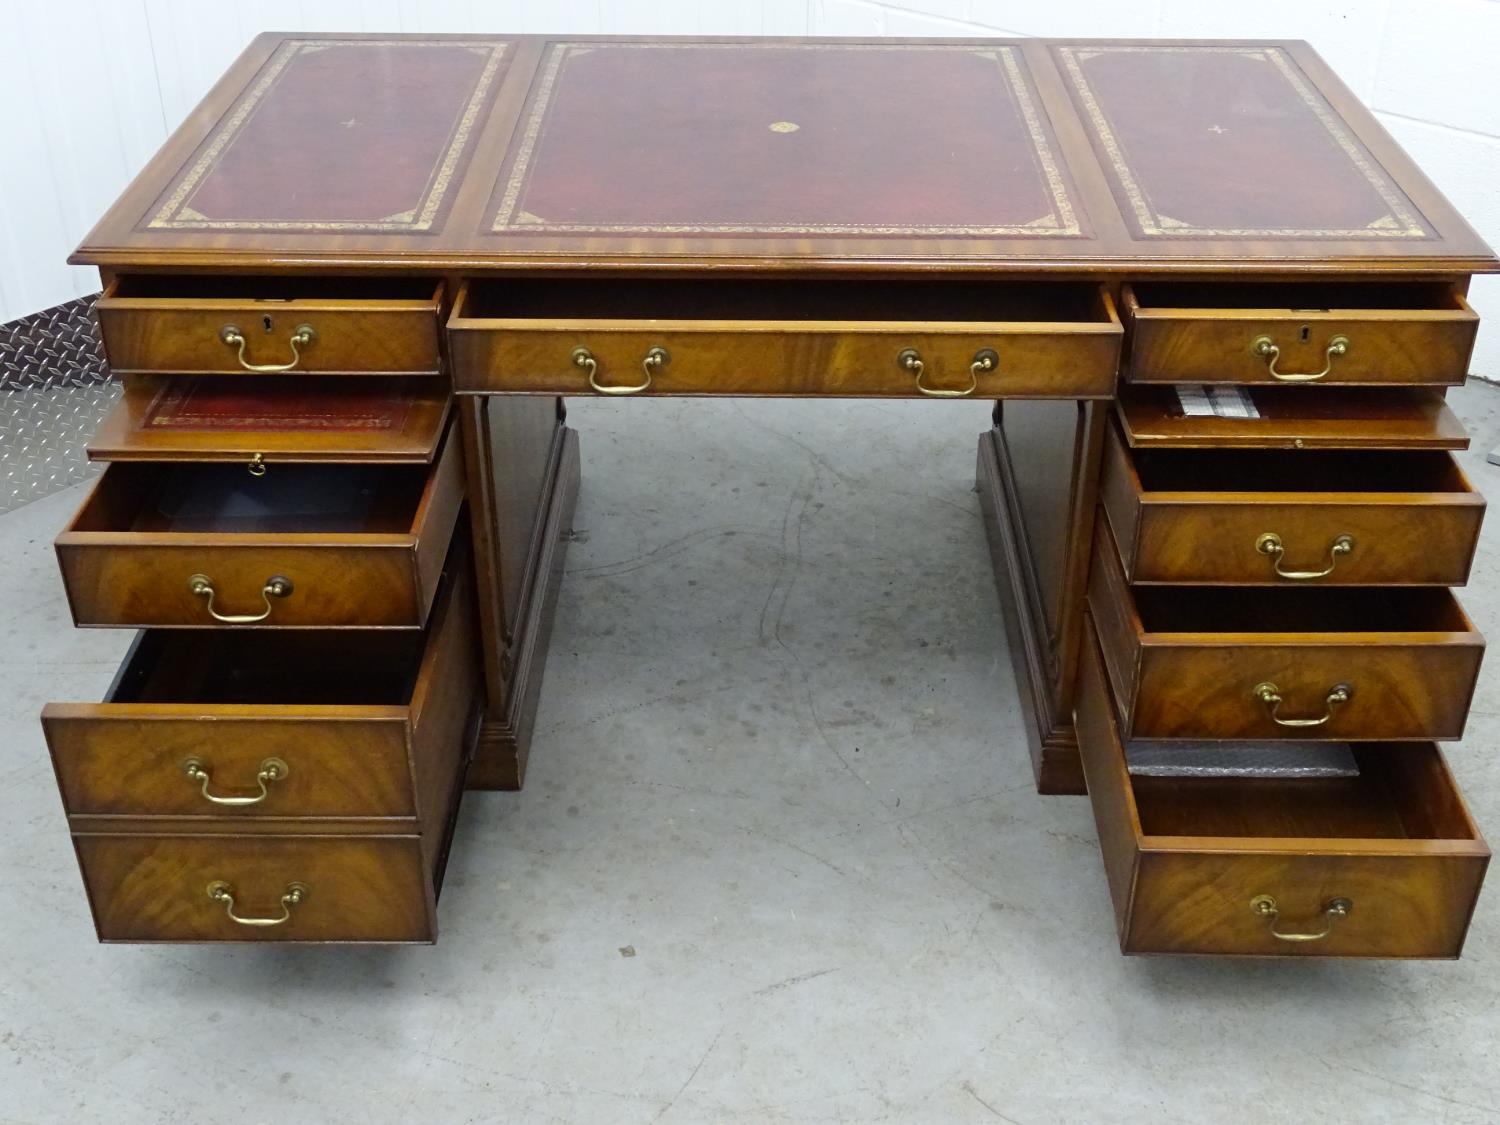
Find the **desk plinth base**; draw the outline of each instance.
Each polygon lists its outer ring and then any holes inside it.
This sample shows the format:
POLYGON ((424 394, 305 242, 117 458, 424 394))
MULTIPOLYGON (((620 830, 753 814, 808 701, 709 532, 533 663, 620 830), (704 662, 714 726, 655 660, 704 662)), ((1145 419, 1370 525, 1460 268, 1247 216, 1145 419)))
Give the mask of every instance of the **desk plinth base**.
POLYGON ((979 438, 976 480, 1012 662, 1016 678, 1038 791, 1044 794, 1084 794, 1086 790, 1072 717, 1057 706, 1052 671, 1058 664, 1040 605, 1040 595, 1020 516, 1020 505, 1008 467, 1009 459, 1002 430, 998 426, 979 438))
MULTIPOLYGON (((515 626, 497 669, 498 691, 491 680, 490 700, 480 726, 478 743, 466 782, 469 789, 519 790, 523 783, 564 564, 580 482, 580 459, 577 432, 562 425, 559 417, 537 507, 537 528, 515 611, 515 626)), ((476 526, 476 541, 485 534, 476 526)))

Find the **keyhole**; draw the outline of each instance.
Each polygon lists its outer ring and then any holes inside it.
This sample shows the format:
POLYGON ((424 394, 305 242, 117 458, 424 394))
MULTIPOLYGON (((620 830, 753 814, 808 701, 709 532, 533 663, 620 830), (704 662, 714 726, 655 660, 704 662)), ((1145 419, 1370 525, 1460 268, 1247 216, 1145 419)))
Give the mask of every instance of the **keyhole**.
MULTIPOLYGON (((263 331, 269 334, 272 330, 272 318, 268 315, 264 315, 262 321, 263 327, 263 331)), ((1306 329, 1304 329, 1304 340, 1306 337, 1306 329)))
POLYGON ((1304 343, 1308 342, 1310 338, 1310 327, 1306 325, 1301 327, 1300 334, 1300 340, 1304 343))

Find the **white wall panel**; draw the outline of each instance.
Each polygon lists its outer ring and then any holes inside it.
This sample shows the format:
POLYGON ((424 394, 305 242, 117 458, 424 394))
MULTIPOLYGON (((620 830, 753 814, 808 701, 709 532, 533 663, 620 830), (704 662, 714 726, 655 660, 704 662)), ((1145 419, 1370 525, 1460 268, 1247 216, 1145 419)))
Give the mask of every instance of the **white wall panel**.
POLYGON ((66 255, 165 138, 165 126, 142 0, 97 1, 76 5, 68 20, 59 20, 53 6, 29 3, 0 8, 7 32, 0 36, 0 126, 10 158, 0 172, 0 320, 10 319, 96 290, 95 271, 66 266, 66 255))

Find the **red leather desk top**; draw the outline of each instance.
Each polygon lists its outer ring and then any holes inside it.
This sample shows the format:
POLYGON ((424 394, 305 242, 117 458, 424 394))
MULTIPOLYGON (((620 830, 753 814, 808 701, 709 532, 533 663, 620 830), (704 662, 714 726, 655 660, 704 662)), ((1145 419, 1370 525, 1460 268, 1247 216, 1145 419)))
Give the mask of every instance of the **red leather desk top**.
POLYGON ((569 264, 603 267, 782 267, 1224 270, 1318 263, 1330 268, 1488 269, 1492 254, 1305 44, 1113 41, 667 40, 268 35, 258 39, 82 245, 75 261, 139 265, 340 265, 440 269, 569 264))

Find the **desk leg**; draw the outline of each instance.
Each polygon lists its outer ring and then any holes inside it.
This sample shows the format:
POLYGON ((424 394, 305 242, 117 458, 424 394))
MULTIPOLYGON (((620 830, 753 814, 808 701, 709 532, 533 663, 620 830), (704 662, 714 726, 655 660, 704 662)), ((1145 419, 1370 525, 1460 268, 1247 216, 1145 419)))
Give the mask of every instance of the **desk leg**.
POLYGON ((1090 555, 1100 459, 1107 405, 1085 402, 1017 402, 997 404, 994 427, 979 439, 977 482, 1039 793, 1080 795, 1085 789, 1072 718, 1072 700, 1090 555))
POLYGON ((577 434, 565 426, 562 399, 531 397, 460 397, 458 409, 465 448, 470 524, 474 548, 487 701, 475 756, 466 780, 469 788, 519 789, 523 783, 561 575, 580 479, 577 434))

